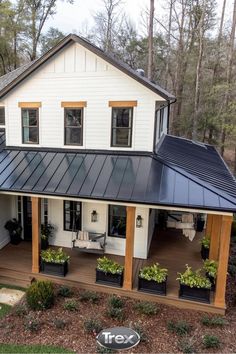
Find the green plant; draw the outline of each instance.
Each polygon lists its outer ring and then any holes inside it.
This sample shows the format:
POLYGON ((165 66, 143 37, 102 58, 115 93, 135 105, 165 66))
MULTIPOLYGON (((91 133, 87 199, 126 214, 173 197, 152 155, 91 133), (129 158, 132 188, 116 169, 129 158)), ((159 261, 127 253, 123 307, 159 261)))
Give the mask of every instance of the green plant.
POLYGON ((25 328, 31 332, 37 332, 39 330, 40 326, 40 322, 36 319, 32 318, 34 317, 29 316, 28 317, 25 322, 25 328))
POLYGON ((25 305, 23 304, 16 304, 14 308, 14 312, 18 317, 22 317, 26 315, 27 313, 27 309, 25 305))
POLYGON ((64 304, 64 309, 72 312, 74 311, 78 311, 78 305, 75 299, 74 301, 73 299, 71 300, 66 300, 64 304))
POLYGON ((135 308, 139 313, 150 316, 155 315, 158 313, 159 309, 156 304, 150 302, 142 301, 135 304, 135 308))
POLYGON ((218 316, 210 317, 206 315, 207 316, 204 316, 201 320, 202 324, 209 327, 222 327, 227 324, 227 321, 222 317, 218 316))
POLYGON ((207 236, 204 236, 201 240, 201 244, 204 248, 209 249, 210 247, 210 237, 206 235, 207 236))
POLYGON ((70 257, 64 252, 62 248, 56 249, 58 250, 54 249, 49 248, 49 249, 41 251, 41 259, 46 262, 51 263, 55 263, 62 264, 68 261, 69 261, 70 257))
POLYGON ((196 351, 194 347, 194 345, 190 339, 186 338, 181 340, 178 343, 178 349, 180 350, 185 354, 189 354, 196 353, 196 351))
POLYGON ((59 329, 63 329, 65 328, 67 323, 64 319, 59 318, 55 318, 53 322, 56 328, 59 329))
POLYGON ((58 295, 64 297, 71 297, 73 295, 73 291, 67 286, 62 285, 59 289, 58 291, 58 295))
POLYGON ((52 282, 48 281, 37 281, 33 283, 32 283, 30 287, 27 289, 26 294, 27 303, 29 307, 33 310, 42 310, 46 309, 51 308, 54 302, 54 293, 53 286, 52 282))
POLYGON ((46 240, 48 240, 53 234, 55 228, 54 227, 54 226, 48 223, 46 224, 41 224, 41 239, 46 240))
POLYGON ((103 327, 101 321, 98 319, 94 318, 90 318, 84 321, 84 327, 86 331, 93 334, 97 334, 101 331, 103 327))
POLYGON ((96 292, 90 291, 83 291, 80 295, 80 301, 85 302, 98 303, 100 299, 100 297, 96 292))
POLYGON ((97 269, 102 271, 105 273, 118 274, 122 274, 124 267, 116 262, 110 259, 109 259, 105 256, 101 258, 98 258, 97 261, 97 269))
POLYGON ((124 303, 123 299, 115 295, 111 295, 113 296, 110 296, 108 300, 108 304, 110 307, 117 308, 122 308, 124 307, 124 303))
POLYGON ((228 269, 229 272, 231 276, 236 276, 236 265, 229 264, 228 269))
POLYGON ((109 307, 106 312, 107 316, 113 319, 115 319, 119 321, 125 320, 124 319, 124 312, 122 308, 109 307))
POLYGON ((188 322, 184 321, 176 321, 170 320, 172 321, 168 321, 167 325, 167 329, 173 333, 178 334, 176 335, 182 336, 190 333, 192 329, 192 327, 188 322))
POLYGON ((212 348, 216 349, 220 347, 220 342, 219 338, 215 335, 210 335, 206 334, 205 336, 204 334, 203 341, 203 346, 206 348, 212 348))
POLYGON ((137 322, 135 322, 130 324, 130 328, 131 328, 139 334, 140 338, 140 342, 143 342, 144 343, 148 341, 148 337, 142 326, 141 322, 139 321, 137 322))
POLYGON ((97 353, 102 354, 111 354, 115 352, 112 350, 113 349, 103 347, 99 345, 97 347, 97 353))
POLYGON ((211 277, 215 280, 217 276, 218 262, 217 262, 213 260, 206 259, 203 263, 203 269, 206 271, 207 275, 211 277))
POLYGON ((19 222, 16 218, 12 218, 14 219, 9 220, 5 223, 4 228, 9 231, 9 234, 21 235, 22 227, 19 222))
POLYGON ((211 283, 209 279, 201 274, 201 269, 199 269, 195 271, 191 270, 193 269, 187 265, 186 264, 186 268, 185 272, 181 273, 178 273, 179 277, 176 279, 180 281, 180 284, 188 286, 192 288, 194 287, 199 288, 203 288, 210 289, 211 287, 211 283))
POLYGON ((161 283, 165 281, 166 281, 168 270, 159 266, 159 263, 152 264, 154 265, 143 267, 145 268, 140 269, 139 273, 139 277, 146 280, 153 280, 157 282, 157 283, 161 283))

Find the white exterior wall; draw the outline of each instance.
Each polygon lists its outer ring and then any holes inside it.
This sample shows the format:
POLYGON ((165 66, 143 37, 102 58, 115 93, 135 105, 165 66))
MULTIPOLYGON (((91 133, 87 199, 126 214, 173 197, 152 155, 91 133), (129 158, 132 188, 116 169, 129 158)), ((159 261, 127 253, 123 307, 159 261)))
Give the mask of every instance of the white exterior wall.
POLYGON ((7 95, 4 100, 6 109, 6 144, 12 146, 22 146, 21 110, 18 106, 18 102, 41 102, 42 106, 39 110, 39 142, 38 146, 64 148, 64 110, 61 106, 61 101, 87 101, 87 106, 84 110, 84 146, 72 148, 101 149, 110 149, 111 129, 111 109, 108 105, 108 101, 138 100, 138 106, 134 108, 132 143, 132 147, 124 150, 152 151, 153 145, 155 102, 164 100, 158 95, 78 44, 73 44, 66 48, 58 54, 7 95))
POLYGON ((0 216, 0 249, 7 245, 10 241, 9 233, 8 232, 4 227, 5 223, 15 215, 15 197, 13 196, 4 195, 0 195, 0 211, 1 209, 0 216))
MULTIPOLYGON (((82 202, 82 230, 86 231, 103 232, 108 232, 108 204, 96 203, 82 202), (91 222, 91 211, 96 210, 98 214, 98 221, 94 223, 91 222)), ((63 200, 48 199, 49 222, 56 226, 56 231, 54 236, 49 240, 51 245, 54 245, 64 247, 72 247, 72 239, 76 236, 70 231, 65 231, 63 223, 63 200)), ((148 241, 148 226, 149 208, 142 208, 136 207, 136 216, 141 215, 143 219, 143 228, 135 228, 135 238, 134 257, 147 259, 148 241)), ((109 237, 109 234, 107 237, 106 253, 108 254, 125 255, 125 239, 113 237, 109 237)))

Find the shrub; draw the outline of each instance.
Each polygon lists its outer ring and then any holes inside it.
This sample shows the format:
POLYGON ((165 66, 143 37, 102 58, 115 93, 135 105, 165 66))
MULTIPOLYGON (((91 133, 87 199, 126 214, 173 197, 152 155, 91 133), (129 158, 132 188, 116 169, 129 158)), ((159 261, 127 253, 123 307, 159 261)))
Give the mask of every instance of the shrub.
POLYGON ((208 316, 204 316, 201 321, 203 325, 210 327, 222 327, 227 324, 227 321, 222 317, 218 316, 210 317, 208 316))
POLYGON ((83 291, 80 295, 80 301, 85 302, 98 303, 100 299, 100 297, 96 292, 90 291, 83 291))
POLYGON ((51 263, 55 263, 62 264, 66 262, 67 261, 69 261, 70 257, 64 252, 62 248, 57 249, 53 249, 49 248, 49 249, 41 251, 41 259, 46 262, 51 263))
POLYGON ((26 315, 27 313, 27 309, 25 305, 23 304, 17 304, 16 306, 15 304, 14 311, 14 312, 17 316, 22 317, 26 315))
POLYGON ((219 348, 220 346, 220 342, 219 338, 215 335, 210 335, 206 334, 208 335, 204 335, 203 340, 203 344, 205 348, 219 348))
POLYGON ((140 269, 139 273, 139 277, 146 280, 153 280, 157 282, 157 283, 161 283, 165 281, 166 281, 168 270, 159 266, 159 263, 152 264, 154 265, 143 267, 145 268, 140 269))
POLYGON ((122 300, 123 299, 115 295, 111 295, 113 296, 109 297, 108 304, 110 307, 117 308, 123 308, 124 306, 124 301, 122 300))
POLYGON ((122 274, 124 267, 116 262, 113 261, 104 256, 105 257, 99 258, 97 260, 97 269, 103 271, 104 273, 121 274, 122 274))
POLYGON ((184 321, 174 321, 172 320, 168 322, 167 325, 168 330, 180 336, 182 336, 190 333, 192 329, 192 327, 188 322, 184 321))
POLYGON ((97 353, 102 354, 114 353, 114 351, 112 349, 103 347, 99 345, 97 347, 97 353))
POLYGON ((40 326, 40 322, 36 319, 35 319, 30 316, 26 319, 25 324, 25 328, 31 332, 37 332, 39 330, 40 326))
POLYGON ((71 288, 68 287, 63 285, 63 286, 60 287, 58 291, 58 295, 64 297, 71 297, 73 294, 73 290, 72 292, 71 288))
POLYGON ((177 273, 179 274, 179 277, 176 279, 180 281, 180 284, 188 286, 192 288, 194 287, 199 288, 203 288, 210 289, 211 287, 211 283, 209 279, 205 276, 201 275, 201 269, 199 269, 195 271, 191 270, 193 269, 187 265, 186 264, 186 268, 185 272, 181 273, 177 273))
POLYGON ((213 260, 206 259, 203 263, 203 268, 207 274, 207 275, 211 277, 215 280, 217 276, 218 262, 217 262, 213 260))
POLYGON ((46 240, 48 240, 50 236, 51 238, 53 235, 53 234, 55 227, 52 225, 48 223, 46 224, 41 224, 41 239, 46 240))
POLYGON ((67 300, 64 304, 64 309, 72 312, 78 311, 78 305, 76 301, 77 300, 67 300))
POLYGON ((210 237, 206 235, 206 236, 203 237, 201 241, 201 244, 204 248, 209 249, 210 247, 210 237))
POLYGON ((231 276, 234 276, 232 277, 236 276, 236 265, 229 264, 228 270, 231 276))
POLYGON ((140 322, 136 322, 132 324, 131 322, 130 327, 139 334, 140 338, 140 342, 143 342, 144 343, 148 341, 148 337, 142 326, 141 322, 139 321, 140 322))
POLYGON ((94 334, 98 334, 103 328, 102 324, 99 319, 94 318, 90 318, 84 321, 84 327, 87 332, 94 334))
POLYGON ((27 303, 31 310, 44 310, 52 307, 54 302, 54 295, 53 286, 52 282, 48 281, 37 281, 33 283, 32 282, 31 286, 27 289, 26 294, 27 303))
POLYGON ((53 322, 56 328, 59 329, 64 329, 67 323, 65 320, 58 318, 56 318, 53 322))
POLYGON ((124 320, 124 313, 122 308, 119 308, 111 307, 109 308, 108 308, 107 312, 107 316, 109 317, 117 320, 120 321, 124 320))
POLYGON ((193 344, 189 339, 186 338, 178 342, 178 349, 180 350, 185 354, 189 354, 196 353, 196 351, 193 344))
POLYGON ((159 310, 156 304, 149 302, 144 301, 142 302, 137 302, 139 303, 135 304, 135 308, 139 313, 144 314, 150 316, 157 314, 159 310))

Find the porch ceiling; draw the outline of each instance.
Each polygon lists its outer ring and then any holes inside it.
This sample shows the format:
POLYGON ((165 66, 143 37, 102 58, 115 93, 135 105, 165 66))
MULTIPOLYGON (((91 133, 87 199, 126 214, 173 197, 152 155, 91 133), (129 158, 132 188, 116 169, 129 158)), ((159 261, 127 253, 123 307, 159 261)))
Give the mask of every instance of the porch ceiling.
POLYGON ((158 156, 144 153, 126 153, 102 151, 98 152, 92 151, 36 149, 32 150, 25 148, 7 148, 0 152, 0 191, 14 192, 77 198, 94 199, 130 203, 138 203, 150 205, 157 205, 223 211, 236 211, 236 198, 208 183, 176 166, 171 165, 158 156))

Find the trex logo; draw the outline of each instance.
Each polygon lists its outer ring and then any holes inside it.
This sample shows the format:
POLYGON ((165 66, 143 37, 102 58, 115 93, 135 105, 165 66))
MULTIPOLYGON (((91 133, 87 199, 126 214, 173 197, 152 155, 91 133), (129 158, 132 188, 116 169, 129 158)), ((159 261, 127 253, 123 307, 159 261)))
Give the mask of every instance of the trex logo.
POLYGON ((113 327, 115 328, 110 328, 102 330, 98 335, 97 337, 97 341, 100 346, 110 349, 117 350, 122 350, 129 349, 136 346, 140 342, 140 338, 139 334, 130 328, 122 327, 113 327))

